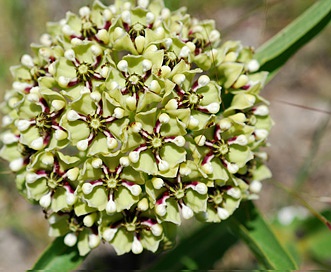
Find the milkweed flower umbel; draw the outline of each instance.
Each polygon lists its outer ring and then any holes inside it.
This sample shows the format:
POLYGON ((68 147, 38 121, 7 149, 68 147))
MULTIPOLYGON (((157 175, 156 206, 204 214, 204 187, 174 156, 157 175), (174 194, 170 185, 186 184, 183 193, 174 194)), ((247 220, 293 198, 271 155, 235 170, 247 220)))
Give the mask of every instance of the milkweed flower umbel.
POLYGON ((3 103, 2 142, 1 157, 8 161, 10 169, 16 173, 17 188, 26 198, 41 205, 50 223, 49 236, 62 236, 68 247, 77 245, 81 255, 85 255, 103 241, 111 244, 119 255, 127 252, 140 253, 145 249, 152 251, 171 245, 177 227, 182 221, 193 217, 206 222, 221 222, 233 214, 242 200, 256 198, 261 188, 261 181, 271 175, 265 164, 266 154, 259 148, 266 145, 266 139, 272 125, 267 101, 259 95, 267 74, 260 71, 252 48, 243 46, 239 41, 222 42, 212 20, 198 20, 188 15, 184 8, 173 12, 165 7, 162 0, 144 0, 132 1, 116 0, 114 5, 107 6, 96 0, 91 7, 82 7, 77 15, 68 11, 66 19, 48 25, 48 33, 41 36, 40 43, 32 45, 32 55, 24 54, 20 64, 11 68, 14 80, 11 89, 6 92, 3 103))

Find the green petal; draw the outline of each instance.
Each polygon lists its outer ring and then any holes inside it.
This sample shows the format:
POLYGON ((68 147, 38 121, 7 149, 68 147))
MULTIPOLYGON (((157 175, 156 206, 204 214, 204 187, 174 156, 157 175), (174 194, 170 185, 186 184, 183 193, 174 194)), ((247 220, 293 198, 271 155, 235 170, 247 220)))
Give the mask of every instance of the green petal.
POLYGON ((104 210, 106 207, 108 200, 108 196, 104 187, 100 186, 96 186, 90 194, 86 195, 84 195, 84 198, 89 206, 95 208, 96 208, 100 211, 104 210))
POLYGON ((191 189, 187 189, 185 193, 184 202, 192 209, 194 213, 202 212, 206 211, 207 205, 207 198, 208 198, 207 194, 203 195, 202 195, 195 191, 191 189))
POLYGON ((126 229, 122 228, 120 228, 116 233, 111 243, 113 246, 117 254, 117 255, 121 255, 127 253, 131 251, 131 247, 133 239, 133 234, 132 232, 128 232, 126 229))
POLYGON ((115 193, 114 199, 117 209, 118 212, 120 212, 124 210, 129 210, 132 206, 134 204, 138 202, 139 200, 139 196, 133 196, 128 189, 123 186, 119 186, 116 192, 115 193))

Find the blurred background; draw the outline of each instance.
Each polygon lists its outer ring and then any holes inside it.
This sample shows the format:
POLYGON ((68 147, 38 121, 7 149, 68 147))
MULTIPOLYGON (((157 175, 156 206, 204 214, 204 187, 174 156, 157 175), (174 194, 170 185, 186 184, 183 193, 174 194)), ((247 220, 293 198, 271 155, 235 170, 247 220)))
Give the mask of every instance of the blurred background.
MULTIPOLYGON (((271 112, 275 125, 269 138, 270 146, 267 151, 270 155, 268 164, 273 173, 273 179, 265 181, 261 197, 256 202, 281 239, 286 244, 297 244, 302 269, 317 269, 331 266, 331 256, 326 255, 319 261, 320 253, 313 252, 307 243, 302 242, 302 238, 289 223, 294 215, 307 216, 305 210, 298 208, 300 201, 289 192, 279 188, 279 183, 296 192, 315 209, 320 212, 330 210, 331 196, 331 75, 331 45, 330 41, 331 27, 329 26, 290 60, 281 71, 265 88, 262 95, 271 102, 271 112)), ((222 33, 223 41, 230 39, 235 40, 240 39, 243 44, 258 47, 289 23, 316 1, 312 0, 294 0, 290 1, 280 0, 194 0, 166 0, 166 5, 172 9, 187 5, 189 13, 200 19, 215 19, 217 27, 222 33)), ((51 240, 47 235, 48 226, 39 207, 32 206, 16 192, 14 176, 8 172, 7 165, 1 161, 0 170, 0 269, 8 271, 28 270, 51 240)), ((30 53, 30 43, 39 41, 39 36, 46 31, 45 25, 47 21, 57 21, 64 17, 67 10, 77 12, 80 6, 93 3, 92 1, 80 0, 0 0, 0 93, 2 97, 6 89, 10 88, 12 80, 8 67, 18 64, 21 56, 25 52, 30 53)), ((107 265, 114 269, 124 268, 129 269, 134 267, 133 263, 141 263, 150 260, 150 254, 138 258, 130 255, 120 258, 110 257, 113 253, 110 247, 102 247, 92 252, 83 265, 83 268, 107 268, 107 265), (127 262, 128 258, 131 262, 131 266, 127 262)), ((216 264, 215 269, 247 269, 254 266, 255 262, 254 258, 244 244, 238 244, 228 252, 226 256, 216 264)), ((323 224, 318 222, 315 233, 326 229, 323 224)), ((102 0, 106 4, 112 4, 110 0, 102 0)))

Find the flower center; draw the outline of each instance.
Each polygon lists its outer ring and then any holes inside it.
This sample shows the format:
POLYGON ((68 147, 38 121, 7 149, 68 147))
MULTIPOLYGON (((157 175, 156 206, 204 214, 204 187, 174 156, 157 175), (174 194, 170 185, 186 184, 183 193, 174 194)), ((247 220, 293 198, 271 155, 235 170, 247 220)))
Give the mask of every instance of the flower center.
POLYGON ((114 178, 110 178, 106 181, 107 183, 107 187, 111 189, 112 189, 116 188, 117 184, 117 180, 114 178))
POLYGON ((189 103, 192 104, 198 104, 198 103, 200 99, 198 95, 194 93, 193 93, 189 95, 188 100, 189 98, 189 103))
POLYGON ((177 190, 174 194, 174 196, 178 199, 180 199, 184 197, 185 195, 185 193, 183 189, 181 189, 177 190))
POLYGON ((154 147, 152 148, 160 148, 162 145, 162 139, 158 137, 156 137, 151 141, 151 145, 154 147))
POLYGON ((218 193, 218 194, 214 196, 213 200, 216 205, 218 205, 222 203, 223 199, 222 195, 218 193))
POLYGON ((95 118, 93 118, 90 122, 91 129, 92 127, 95 131, 96 130, 100 127, 101 123, 99 119, 95 118))
POLYGON ((85 64, 83 64, 79 66, 78 69, 79 74, 84 75, 86 75, 88 72, 88 66, 85 64))
POLYGON ((139 77, 136 75, 131 75, 129 78, 129 82, 130 80, 131 84, 136 85, 139 81, 139 77))
POLYGON ((135 223, 131 222, 132 223, 126 223, 125 226, 127 230, 127 231, 132 232, 136 230, 136 226, 135 223))

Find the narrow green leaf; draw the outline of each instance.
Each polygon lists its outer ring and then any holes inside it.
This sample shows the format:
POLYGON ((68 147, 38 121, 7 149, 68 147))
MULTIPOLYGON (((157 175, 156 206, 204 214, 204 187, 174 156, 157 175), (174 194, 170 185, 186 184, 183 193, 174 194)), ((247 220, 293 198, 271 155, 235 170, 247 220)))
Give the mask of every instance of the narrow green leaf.
POLYGON ((298 269, 297 265, 292 258, 279 242, 269 226, 255 207, 252 202, 247 201, 241 205, 240 209, 228 220, 231 222, 231 230, 236 237, 240 237, 249 247, 261 265, 267 269, 275 269, 284 271, 285 269, 289 270, 298 269))
POLYGON ((33 270, 61 271, 62 272, 67 271, 71 271, 77 267, 84 260, 86 256, 82 257, 79 254, 77 247, 69 247, 65 245, 63 241, 65 239, 62 237, 57 237, 51 244, 43 253, 39 259, 34 265, 33 270))
POLYGON ((188 237, 182 240, 177 247, 160 258, 158 262, 154 264, 150 267, 150 271, 161 270, 176 271, 184 269, 197 270, 201 271, 201 269, 212 269, 216 261, 220 259, 229 248, 236 243, 238 239, 230 234, 228 230, 228 226, 227 222, 223 222, 220 224, 206 224, 193 233, 188 237))
POLYGON ((286 62, 293 55, 303 46, 319 33, 323 30, 323 28, 331 21, 331 0, 320 0, 313 5, 295 20, 267 42, 257 49, 256 56, 257 60, 260 62, 261 70, 270 72, 268 80, 270 80, 286 62))

